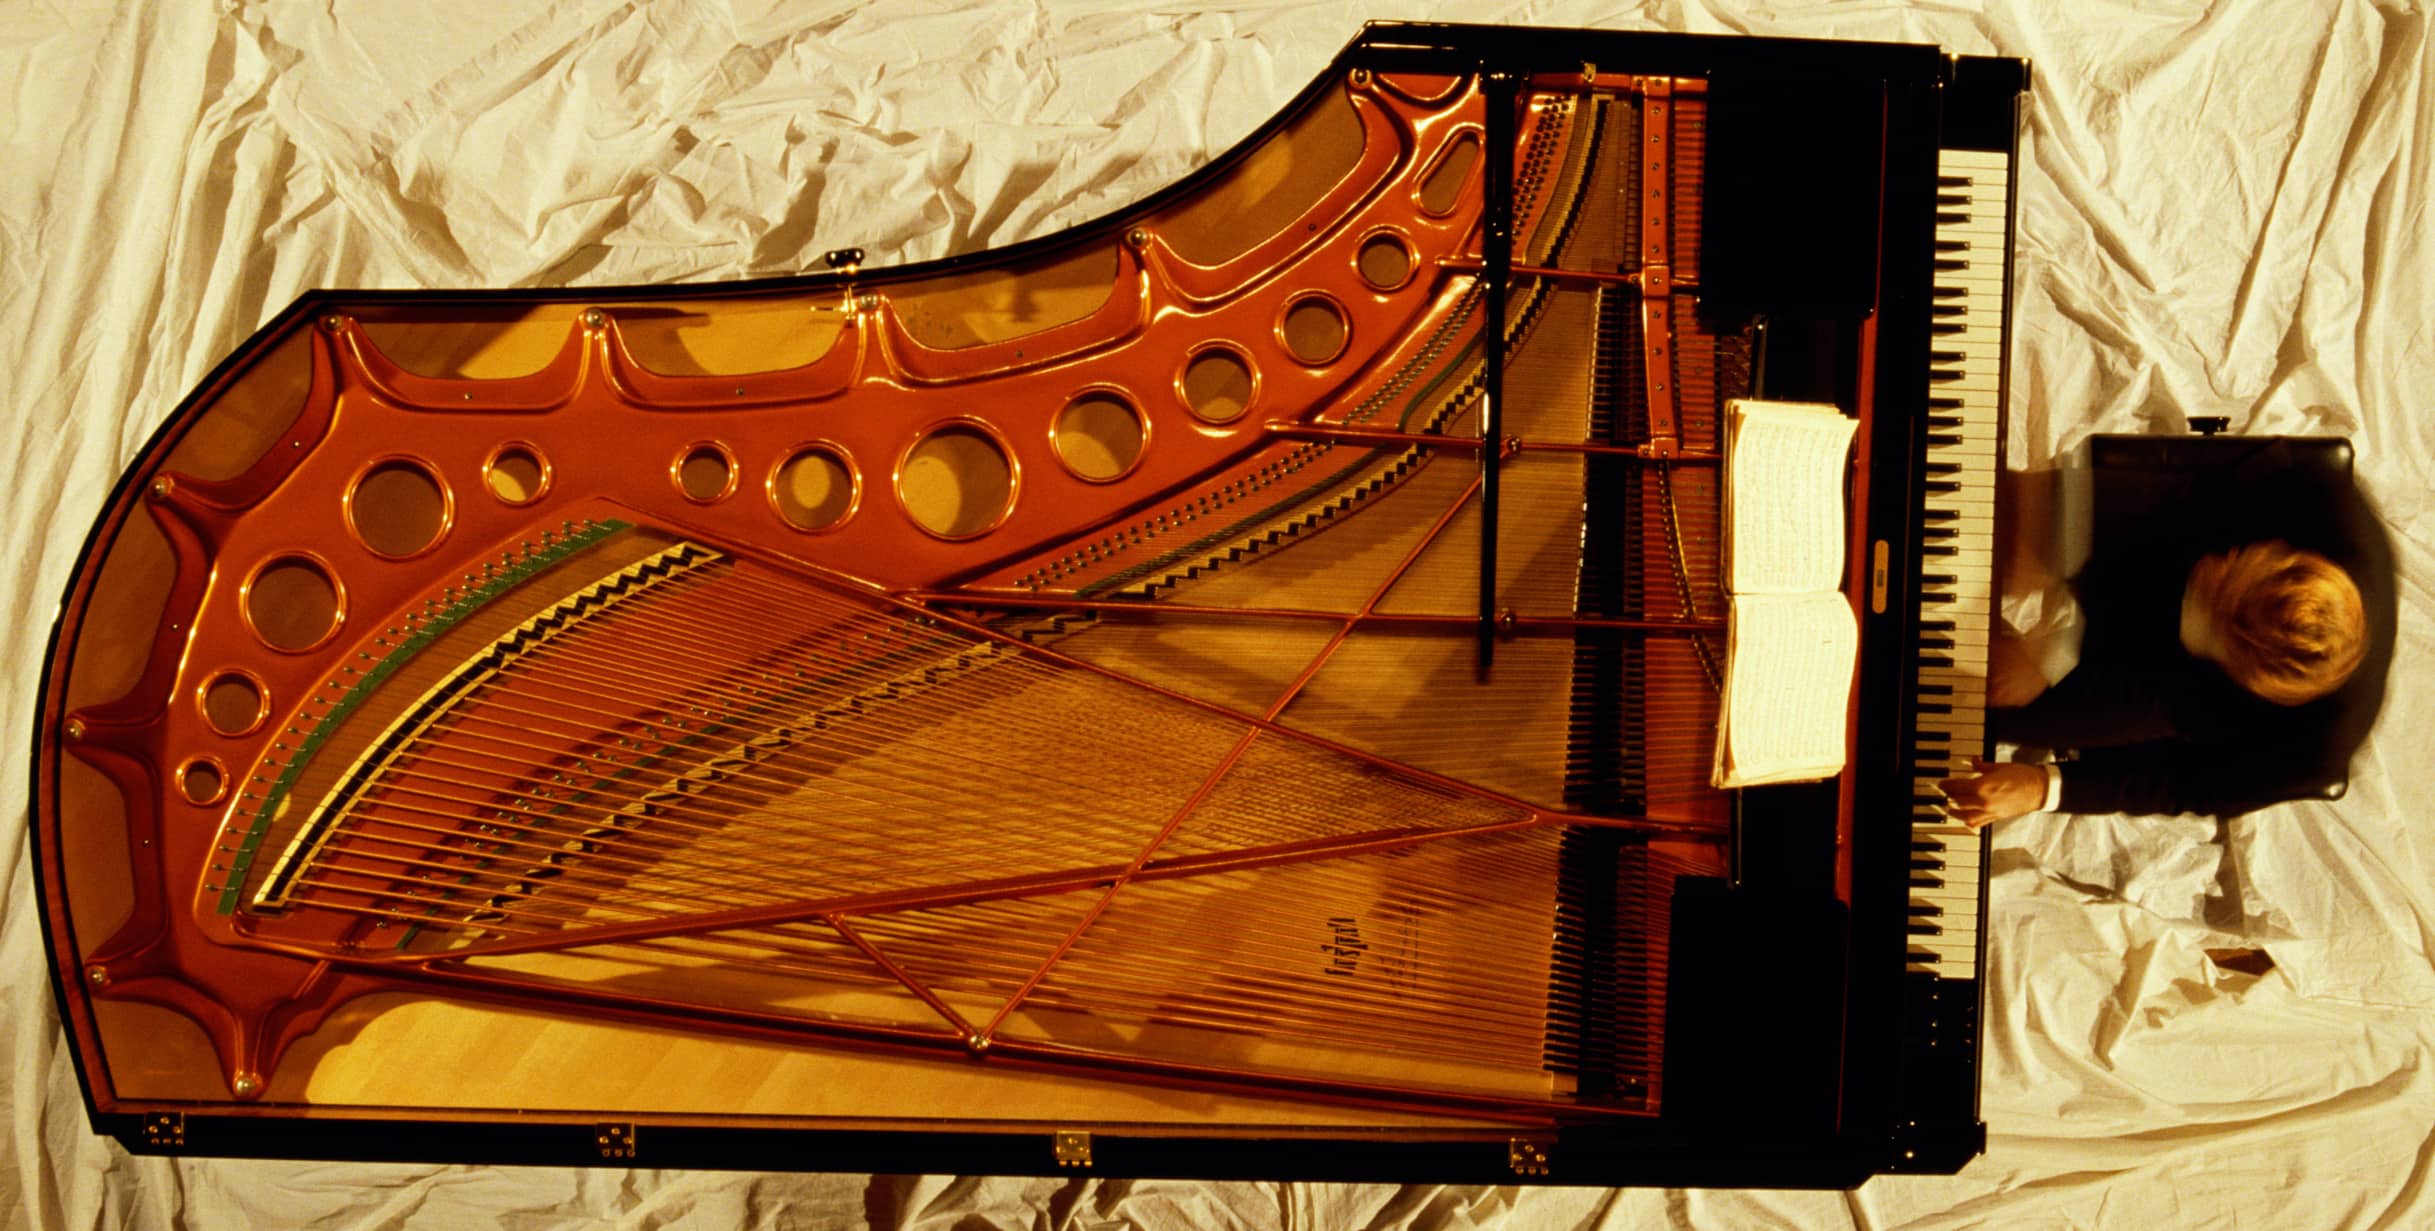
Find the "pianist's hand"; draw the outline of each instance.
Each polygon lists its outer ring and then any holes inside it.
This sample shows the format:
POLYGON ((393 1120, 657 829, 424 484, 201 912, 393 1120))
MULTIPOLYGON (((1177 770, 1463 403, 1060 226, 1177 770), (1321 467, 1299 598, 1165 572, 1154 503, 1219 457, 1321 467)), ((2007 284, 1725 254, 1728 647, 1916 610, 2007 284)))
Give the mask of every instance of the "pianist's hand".
POLYGON ((1973 759, 1974 776, 1945 779, 1939 785, 1947 797, 1946 814, 1974 829, 1998 821, 2007 820, 2037 810, 2045 800, 2046 774, 2040 766, 1973 759))

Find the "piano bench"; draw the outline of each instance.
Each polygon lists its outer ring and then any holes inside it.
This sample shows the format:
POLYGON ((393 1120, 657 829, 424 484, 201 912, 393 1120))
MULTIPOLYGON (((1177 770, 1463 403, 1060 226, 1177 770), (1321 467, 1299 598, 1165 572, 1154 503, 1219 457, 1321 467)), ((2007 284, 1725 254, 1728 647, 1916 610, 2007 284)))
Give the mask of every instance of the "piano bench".
MULTIPOLYGON (((2383 666, 2389 661, 2395 601, 2389 540, 2381 520, 2355 485, 2351 442, 2341 437, 2223 435, 2220 431, 2194 435, 2095 435, 2068 465, 2061 519, 2082 516, 2088 541, 2134 538, 2224 486, 2275 493, 2267 516, 2289 518, 2291 539, 2335 557, 2358 582, 2369 609, 2371 648, 2367 671, 2377 672, 2371 687, 2381 695, 2383 666), (2084 483, 2067 481, 2073 470, 2084 483)), ((2345 774, 2298 786, 2292 798, 2341 799, 2348 788, 2345 774)))

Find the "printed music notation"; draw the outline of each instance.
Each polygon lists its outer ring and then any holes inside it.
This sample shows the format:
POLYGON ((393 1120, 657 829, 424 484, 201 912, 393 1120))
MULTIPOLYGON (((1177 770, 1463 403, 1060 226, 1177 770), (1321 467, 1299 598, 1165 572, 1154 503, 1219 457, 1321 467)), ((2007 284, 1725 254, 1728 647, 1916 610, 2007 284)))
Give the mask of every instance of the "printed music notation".
POLYGON ((1832 405, 1738 400, 1728 405, 1725 512, 1729 615, 1727 660, 1712 782, 1720 787, 1822 779, 1841 771, 1845 762, 1848 701, 1858 647, 1857 617, 1839 588, 1845 539, 1844 470, 1856 423, 1832 405))

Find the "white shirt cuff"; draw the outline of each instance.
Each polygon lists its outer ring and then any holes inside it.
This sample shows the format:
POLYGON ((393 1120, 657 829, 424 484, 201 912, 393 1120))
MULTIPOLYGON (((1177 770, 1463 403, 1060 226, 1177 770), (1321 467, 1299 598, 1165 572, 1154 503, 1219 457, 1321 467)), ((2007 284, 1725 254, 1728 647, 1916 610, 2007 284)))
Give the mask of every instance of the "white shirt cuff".
POLYGON ((2039 811, 2054 812, 2060 807, 2062 792, 2062 775, 2058 765, 2049 763, 2042 766, 2046 777, 2045 793, 2039 811))

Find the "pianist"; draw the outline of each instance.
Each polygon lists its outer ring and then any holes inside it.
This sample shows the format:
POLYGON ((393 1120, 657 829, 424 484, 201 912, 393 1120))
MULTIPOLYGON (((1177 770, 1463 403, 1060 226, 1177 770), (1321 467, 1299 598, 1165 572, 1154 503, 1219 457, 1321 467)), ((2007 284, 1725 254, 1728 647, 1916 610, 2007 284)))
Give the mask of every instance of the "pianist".
POLYGON ((2049 689, 2015 639, 2001 633, 1991 650, 1989 723, 2000 742, 2077 752, 2059 765, 1977 762, 1977 775, 1944 781, 1948 814, 1975 827, 2044 809, 2073 813, 2240 813, 2278 801, 2315 795, 2341 780, 2379 705, 2391 640, 2371 634, 2370 612, 2391 602, 2389 573, 2367 568, 2368 595, 2345 567, 2327 556, 2277 539, 2199 552, 2118 551, 2110 562, 2093 561, 2073 585, 2088 617, 2088 637, 2077 664, 2049 689))

